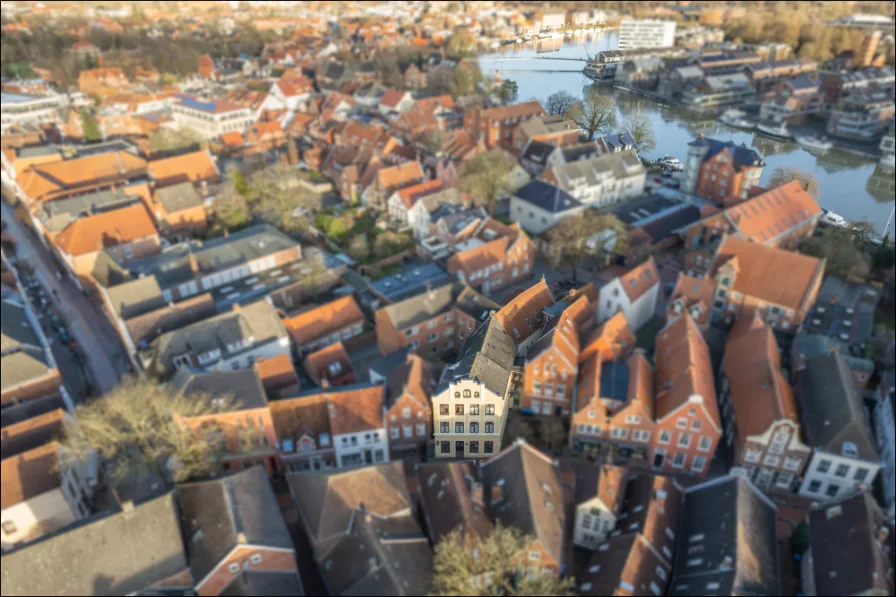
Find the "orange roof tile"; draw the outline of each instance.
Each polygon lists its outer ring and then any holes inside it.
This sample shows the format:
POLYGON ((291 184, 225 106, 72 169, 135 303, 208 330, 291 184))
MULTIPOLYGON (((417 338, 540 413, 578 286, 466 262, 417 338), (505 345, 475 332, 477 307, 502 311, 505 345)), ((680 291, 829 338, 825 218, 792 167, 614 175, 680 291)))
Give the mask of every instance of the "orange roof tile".
POLYGON ((71 256, 76 256, 96 252, 106 247, 111 247, 158 235, 155 223, 144 205, 140 203, 119 209, 75 220, 54 239, 61 251, 71 256))
POLYGON ((746 239, 760 243, 769 242, 807 221, 821 216, 822 211, 817 203, 798 181, 795 180, 760 194, 725 211, 726 217, 746 239))
POLYGON ((733 283, 732 290, 741 294, 759 298, 767 302, 797 311, 806 299, 814 282, 823 276, 825 261, 801 254, 772 247, 726 235, 719 247, 711 269, 711 276, 716 279, 721 268, 729 264, 737 272, 733 283))
POLYGON ((216 165, 207 151, 200 150, 195 152, 149 162, 148 168, 152 176, 158 181, 163 181, 167 183, 188 181, 193 182, 214 179, 219 175, 216 165))
POLYGON ((241 133, 237 131, 233 131, 220 135, 220 140, 225 146, 232 147, 243 145, 245 141, 241 133))
POLYGON ((276 84, 287 98, 289 97, 306 94, 312 92, 312 82, 307 78, 302 76, 288 79, 281 78, 276 84))
POLYGON ((299 380, 289 354, 280 354, 273 357, 267 358, 261 358, 256 361, 254 366, 256 371, 266 390, 270 390, 285 386, 298 384, 299 380))
POLYGON ((543 310, 554 303, 554 299, 544 277, 534 285, 524 291, 501 308, 495 316, 506 332, 518 343, 524 340, 533 333, 538 330, 543 310), (521 332, 517 337, 513 332, 514 328, 521 332), (532 323, 526 324, 527 319, 532 323))
POLYGON ((624 274, 620 280, 627 295, 632 303, 636 301, 649 290, 659 284, 660 280, 654 259, 650 257, 643 263, 624 274))
POLYGON ((690 314, 697 324, 704 325, 708 323, 716 285, 712 279, 704 280, 698 279, 680 273, 678 279, 668 302, 668 307, 672 309, 677 300, 681 301, 683 310, 689 311, 696 306, 700 311, 698 315, 690 314))
POLYGON ((604 359, 609 360, 621 358, 626 351, 635 345, 635 339, 629 327, 623 311, 619 311, 590 333, 587 339, 583 344, 579 359, 581 363, 596 353, 600 353, 604 359))
POLYGON ((62 437, 64 431, 65 413, 61 408, 6 426, 2 430, 2 439, 0 439, 0 458, 4 459, 9 458, 62 437))
POLYGON ((103 153, 74 159, 34 165, 20 175, 19 183, 30 198, 38 198, 57 190, 87 185, 98 179, 135 176, 144 170, 147 165, 146 161, 128 152, 119 151, 103 153))
POLYGON ((305 432, 317 442, 321 433, 331 433, 329 410, 328 412, 326 394, 314 394, 300 397, 270 401, 269 404, 273 425, 277 436, 281 442, 288 439, 298 440, 305 432))
POLYGON ((414 161, 380 169, 377 173, 377 181, 379 188, 385 191, 390 191, 406 185, 415 183, 424 179, 425 177, 419 162, 414 161))
POLYGON ((676 411, 689 402, 692 396, 700 396, 706 413, 714 423, 717 430, 721 427, 708 348, 699 330, 689 315, 685 313, 670 323, 657 334, 655 354, 656 368, 655 378, 656 400, 656 418, 662 419, 676 411))
POLYGON ((407 209, 411 209, 418 199, 424 196, 440 191, 442 188, 442 181, 438 179, 428 181, 407 187, 398 191, 399 197, 407 209))
POLYGON ((735 413, 735 426, 741 444, 747 437, 764 434, 776 420, 788 419, 799 424, 799 415, 793 391, 781 372, 779 349, 772 330, 755 314, 751 317, 741 317, 732 325, 725 347, 724 361, 725 375, 729 382, 732 403, 735 413))
POLYGON ((60 487, 58 444, 55 441, 0 461, 0 509, 5 509, 60 487))
POLYGON ((462 270, 468 277, 471 273, 503 261, 507 254, 511 239, 505 236, 456 253, 450 257, 447 263, 449 272, 454 273, 462 270))
POLYGON ((301 346, 329 335, 351 325, 364 321, 364 316, 353 297, 346 296, 317 307, 304 311, 283 321, 285 326, 296 343, 301 346))
POLYGON ((380 385, 375 386, 361 387, 356 386, 345 389, 341 387, 329 389, 326 394, 328 401, 328 410, 330 418, 330 425, 334 435, 362 432, 384 427, 383 414, 383 404, 384 388, 380 385))
POLYGON ((546 116, 547 114, 539 102, 535 101, 530 101, 511 105, 484 109, 480 113, 480 118, 492 120, 501 120, 522 118, 526 118, 534 116, 546 116))
POLYGON ((344 346, 341 341, 320 349, 308 355, 303 362, 304 369, 314 382, 321 385, 324 380, 330 381, 354 372, 351 360, 344 346), (330 367, 338 364, 338 370, 335 374, 330 367))

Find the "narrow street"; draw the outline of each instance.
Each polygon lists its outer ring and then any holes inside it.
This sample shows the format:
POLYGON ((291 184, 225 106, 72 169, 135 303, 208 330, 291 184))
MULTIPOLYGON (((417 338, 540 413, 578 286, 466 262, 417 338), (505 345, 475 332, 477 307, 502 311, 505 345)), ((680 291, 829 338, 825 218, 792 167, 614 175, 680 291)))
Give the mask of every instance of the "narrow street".
POLYGON ((2 216, 7 225, 7 231, 16 244, 18 258, 28 263, 33 268, 37 278, 56 303, 74 338, 83 351, 95 385, 94 394, 105 394, 117 385, 122 375, 128 372, 127 359, 112 325, 105 316, 67 277, 57 278, 58 269, 48 251, 16 216, 12 207, 4 200, 2 204, 2 216))

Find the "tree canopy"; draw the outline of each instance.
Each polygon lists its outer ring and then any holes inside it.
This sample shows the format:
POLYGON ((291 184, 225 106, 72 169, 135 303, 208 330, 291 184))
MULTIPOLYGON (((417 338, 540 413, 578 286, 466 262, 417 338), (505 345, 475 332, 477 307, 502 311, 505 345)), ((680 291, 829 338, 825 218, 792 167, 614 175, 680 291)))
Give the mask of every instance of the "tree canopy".
POLYGON ((251 212, 256 219, 269 223, 288 233, 303 232, 308 228, 310 214, 318 205, 317 196, 312 190, 301 184, 302 176, 295 167, 283 164, 277 164, 252 173, 246 183, 246 198, 251 212))
POLYGON ((80 113, 82 127, 82 131, 85 141, 92 143, 102 141, 103 137, 99 124, 95 116, 90 111, 85 108, 83 108, 80 113))
POLYGON ((813 173, 796 168, 776 167, 767 181, 766 186, 771 189, 795 180, 799 181, 804 187, 808 185, 807 191, 816 201, 819 196, 819 186, 818 181, 813 173))
POLYGON ((184 127, 180 127, 175 129, 169 128, 162 128, 151 133, 148 138, 153 152, 162 152, 185 148, 198 145, 202 142, 203 138, 191 128, 184 127))
POLYGON ((656 148, 656 140, 654 134, 653 127, 649 119, 643 115, 639 114, 627 118, 623 126, 628 130, 637 145, 640 152, 650 152, 656 148))
POLYGON ((470 57, 475 55, 477 47, 477 41, 475 36, 467 28, 461 28, 456 30, 454 34, 449 39, 446 45, 446 51, 448 55, 460 57, 470 57))
POLYGON ((500 97, 503 104, 511 104, 515 102, 518 96, 518 85, 513 79, 507 79, 502 82, 499 92, 500 97))
POLYGON ((530 564, 529 555, 534 538, 525 535, 517 528, 503 526, 499 523, 485 538, 471 538, 457 529, 442 538, 436 546, 433 565, 433 581, 431 594, 437 596, 471 595, 490 596, 561 596, 574 595, 574 582, 571 578, 561 579, 530 564), (534 567, 533 574, 528 573, 534 567))
POLYGON ((597 133, 605 134, 610 132, 617 124, 615 103, 608 97, 596 95, 592 96, 572 105, 567 111, 566 116, 577 124, 585 133, 588 141, 593 141, 597 133))
POLYGON ((555 267, 568 267, 572 269, 572 279, 577 281, 577 265, 591 262, 597 267, 604 267, 615 254, 623 255, 627 253, 629 246, 629 238, 625 224, 611 213, 602 213, 592 209, 586 209, 581 213, 565 218, 547 231, 546 236, 550 248, 547 254, 548 262, 555 267))
POLYGON ((544 106, 544 107, 548 114, 553 115, 559 115, 564 114, 577 102, 577 98, 565 90, 560 90, 549 95, 544 106))
POLYGON ((484 199, 491 211, 500 196, 511 190, 509 175, 517 165, 516 160, 502 149, 495 149, 482 153, 462 164, 460 172, 460 186, 462 191, 469 194, 475 199, 484 199))
POLYGON ((818 258, 823 258, 827 260, 825 269, 826 273, 845 278, 852 273, 859 274, 866 274, 869 270, 868 265, 860 250, 856 246, 856 240, 852 231, 848 229, 828 227, 822 229, 814 236, 804 241, 799 248, 799 252, 818 258))

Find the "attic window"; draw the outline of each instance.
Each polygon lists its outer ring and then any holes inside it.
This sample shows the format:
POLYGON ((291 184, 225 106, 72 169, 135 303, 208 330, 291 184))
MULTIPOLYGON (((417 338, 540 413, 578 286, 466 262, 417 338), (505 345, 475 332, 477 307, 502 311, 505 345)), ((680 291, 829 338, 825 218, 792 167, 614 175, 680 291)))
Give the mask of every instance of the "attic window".
POLYGON ((849 457, 854 458, 858 457, 858 453, 857 446, 852 442, 844 442, 842 448, 842 455, 849 457))
MULTIPOLYGON (((229 564, 228 569, 231 574, 236 574, 240 571, 240 567, 238 563, 234 562, 229 564)), ((328 562, 329 565, 332 562, 328 562)))
POLYGON ((842 514, 842 507, 839 505, 838 505, 827 508, 825 511, 826 519, 829 520, 838 516, 842 514))

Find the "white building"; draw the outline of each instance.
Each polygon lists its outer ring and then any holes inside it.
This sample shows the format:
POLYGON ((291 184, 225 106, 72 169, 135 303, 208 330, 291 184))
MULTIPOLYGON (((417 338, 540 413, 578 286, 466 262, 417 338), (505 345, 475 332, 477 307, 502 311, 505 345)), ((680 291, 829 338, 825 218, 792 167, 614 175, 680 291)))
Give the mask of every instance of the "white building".
POLYGON ((575 545, 592 550, 605 541, 616 526, 618 517, 618 511, 624 497, 627 477, 625 468, 606 464, 599 467, 589 464, 576 468, 575 497, 575 517, 573 541, 575 545))
POLYGON ((889 516, 891 520, 896 518, 896 419, 894 415, 896 411, 896 376, 892 370, 883 375, 875 395, 877 402, 873 412, 873 417, 877 443, 883 463, 883 489, 889 516))
POLYGON ((520 224, 527 232, 538 234, 560 222, 564 218, 574 216, 582 212, 586 208, 583 204, 557 185, 551 184, 540 179, 535 179, 519 189, 510 197, 510 220, 520 224))
POLYGON ((279 110, 284 109, 291 112, 298 111, 310 97, 313 90, 311 83, 309 80, 303 78, 285 81, 278 81, 272 84, 268 94, 260 108, 261 111, 268 110, 279 110))
POLYGON ((81 108, 89 103, 83 93, 75 92, 68 96, 64 94, 51 94, 43 96, 37 96, 4 92, 0 96, 0 131, 4 134, 14 127, 52 123, 61 123, 60 110, 70 105, 81 108))
POLYGON ((637 154, 634 150, 609 153, 591 158, 553 166, 542 174, 542 178, 558 186, 584 205, 594 207, 604 207, 625 199, 643 194, 646 177, 646 170, 637 154))
POLYGON ((650 257, 647 261, 621 276, 615 278, 601 288, 599 292, 598 317, 598 322, 604 322, 621 310, 625 316, 630 329, 634 332, 638 330, 654 316, 660 287, 660 280, 654 259, 650 257))
POLYGON ((257 122, 257 115, 249 108, 229 103, 213 101, 204 102, 189 96, 183 96, 172 106, 172 117, 178 125, 191 128, 206 139, 214 138, 229 132, 243 132, 257 122))
POLYGON ((327 393, 327 405, 337 468, 346 468, 384 463, 390 461, 390 451, 387 432, 385 426, 384 385, 365 385, 340 386, 327 393))
POLYGON ((797 371, 797 388, 800 397, 803 421, 802 426, 808 445, 814 450, 805 472, 799 494, 820 503, 835 499, 855 490, 864 491, 872 485, 881 465, 871 432, 866 422, 864 405, 855 378, 837 349, 804 363, 797 371))
POLYGON ((676 22, 652 19, 636 19, 626 18, 621 21, 619 36, 619 50, 625 50, 637 48, 652 48, 673 47, 675 39, 676 22))
POLYGON ((556 12, 548 12, 543 15, 541 24, 543 30, 554 30, 563 28, 566 24, 566 11, 558 11, 556 12))

